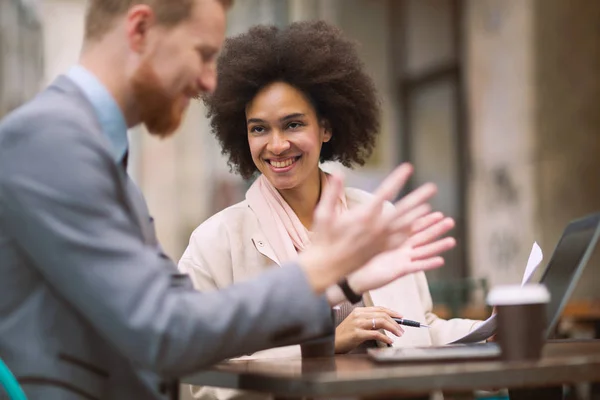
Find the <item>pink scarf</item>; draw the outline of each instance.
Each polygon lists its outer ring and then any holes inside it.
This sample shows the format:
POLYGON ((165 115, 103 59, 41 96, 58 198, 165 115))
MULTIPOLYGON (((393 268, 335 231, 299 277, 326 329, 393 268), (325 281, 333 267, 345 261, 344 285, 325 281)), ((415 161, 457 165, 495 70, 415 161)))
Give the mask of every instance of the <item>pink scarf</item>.
MULTIPOLYGON (((293 260, 297 257, 298 253, 306 249, 310 244, 310 233, 303 225, 295 213, 271 183, 261 174, 246 193, 246 198, 251 208, 257 216, 266 239, 272 247, 280 264, 293 260)), ((341 193, 336 213, 344 212, 347 208, 345 194, 341 193)), ((321 194, 325 188, 329 178, 327 173, 320 170, 321 194)))

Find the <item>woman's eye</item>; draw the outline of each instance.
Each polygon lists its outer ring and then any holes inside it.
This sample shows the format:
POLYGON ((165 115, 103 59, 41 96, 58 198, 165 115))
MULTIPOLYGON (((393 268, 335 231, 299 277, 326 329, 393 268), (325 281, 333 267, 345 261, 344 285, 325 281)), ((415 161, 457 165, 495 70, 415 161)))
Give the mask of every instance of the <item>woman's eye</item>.
POLYGON ((260 126, 255 126, 250 129, 251 133, 257 133, 259 134, 264 132, 264 127, 260 126))
POLYGON ((292 129, 296 129, 302 126, 303 126, 303 124, 298 122, 291 122, 288 126, 288 128, 292 129))

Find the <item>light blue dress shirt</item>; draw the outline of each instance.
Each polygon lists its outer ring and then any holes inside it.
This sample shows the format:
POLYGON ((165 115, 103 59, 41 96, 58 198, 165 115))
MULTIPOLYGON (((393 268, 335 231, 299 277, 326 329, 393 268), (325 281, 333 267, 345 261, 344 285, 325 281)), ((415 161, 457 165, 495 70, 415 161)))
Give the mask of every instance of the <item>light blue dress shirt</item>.
POLYGON ((121 163, 125 154, 128 150, 127 125, 122 111, 115 100, 104 85, 90 71, 79 65, 71 67, 66 76, 69 78, 81 89, 86 97, 90 102, 98 118, 103 133, 108 139, 112 146, 111 150, 114 159, 116 163, 121 163))

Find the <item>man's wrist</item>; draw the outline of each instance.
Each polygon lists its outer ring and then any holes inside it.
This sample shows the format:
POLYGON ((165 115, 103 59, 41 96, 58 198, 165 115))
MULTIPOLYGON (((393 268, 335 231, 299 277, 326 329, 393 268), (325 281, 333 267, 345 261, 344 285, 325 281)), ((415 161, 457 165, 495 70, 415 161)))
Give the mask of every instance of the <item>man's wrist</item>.
POLYGON ((325 255, 325 253, 319 251, 313 247, 311 247, 300 255, 298 262, 306 274, 308 282, 316 294, 322 294, 326 292, 330 286, 337 282, 339 278, 339 273, 337 273, 333 259, 333 257, 325 255))
POLYGON ((325 293, 328 303, 333 307, 341 303, 345 300, 345 297, 340 287, 336 284, 328 287, 325 293))
MULTIPOLYGON (((339 284, 334 284, 327 288, 326 293, 325 291, 327 300, 331 306, 336 306, 344 301, 349 300, 343 291, 339 284)), ((358 279, 354 279, 354 283, 353 283, 352 276, 348 278, 348 284, 351 290, 358 295, 362 296, 363 293, 355 289, 355 285, 358 279)))

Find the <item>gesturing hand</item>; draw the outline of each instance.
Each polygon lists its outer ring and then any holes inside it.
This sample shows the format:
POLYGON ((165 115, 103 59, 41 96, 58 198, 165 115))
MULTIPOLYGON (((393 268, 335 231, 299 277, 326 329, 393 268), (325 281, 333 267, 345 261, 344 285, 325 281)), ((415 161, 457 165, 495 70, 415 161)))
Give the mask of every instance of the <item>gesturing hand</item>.
POLYGON ((454 222, 452 218, 448 218, 438 211, 420 218, 413 224, 411 232, 405 242, 396 249, 385 252, 372 259, 367 265, 350 275, 349 280, 350 287, 357 293, 361 293, 381 287, 405 275, 416 272, 441 267, 444 263, 444 259, 439 255, 453 248, 456 243, 454 238, 450 237, 438 239, 454 227, 454 222))
POLYGON ((394 198, 403 186, 412 172, 412 167, 408 164, 403 164, 392 173, 380 186, 370 202, 338 215, 334 211, 343 188, 341 178, 332 177, 329 184, 323 192, 315 214, 313 230, 315 234, 311 246, 300 255, 300 265, 304 268, 311 285, 317 293, 323 293, 327 287, 365 264, 380 253, 397 248, 406 241, 411 226, 420 217, 428 213, 430 208, 425 202, 435 193, 435 186, 431 184, 425 186, 398 202, 393 212, 383 214, 384 204, 394 198))
POLYGON ((403 328, 394 321, 391 317, 402 318, 400 314, 384 307, 356 307, 340 324, 336 329, 335 338, 335 353, 346 353, 352 350, 364 342, 370 340, 377 340, 389 344, 393 343, 389 337, 380 331, 382 329, 390 332, 399 337, 404 333, 403 328))

